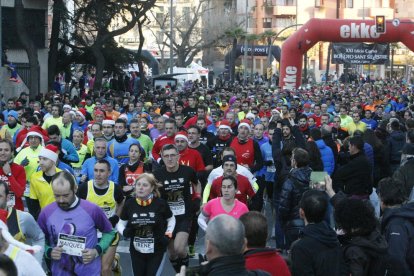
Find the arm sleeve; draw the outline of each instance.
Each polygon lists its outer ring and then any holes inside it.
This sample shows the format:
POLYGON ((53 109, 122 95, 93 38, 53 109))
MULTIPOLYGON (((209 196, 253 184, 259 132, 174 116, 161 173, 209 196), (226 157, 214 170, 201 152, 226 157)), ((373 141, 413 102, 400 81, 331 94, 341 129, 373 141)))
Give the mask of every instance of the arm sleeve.
POLYGON ((125 166, 127 165, 123 164, 119 169, 118 181, 118 185, 121 187, 123 187, 127 185, 125 178, 125 166))
POLYGON ((114 238, 115 238, 116 232, 114 229, 109 232, 103 233, 102 232, 102 237, 99 242, 95 249, 97 249, 98 252, 101 256, 101 254, 106 252, 106 251, 112 243, 114 238), (99 249, 100 247, 101 251, 99 251, 99 249))
POLYGON ((151 152, 152 154, 153 159, 158 162, 158 159, 161 157, 160 154, 159 155, 161 149, 160 148, 160 143, 158 139, 154 144, 151 152))
POLYGON ((204 188, 202 202, 202 204, 208 203, 207 202, 209 198, 212 184, 208 182, 204 188))
POLYGON ((32 243, 32 245, 37 245, 41 247, 43 249, 33 255, 39 263, 42 264, 43 254, 44 254, 45 240, 45 236, 42 230, 36 222, 33 217, 33 216, 26 212, 17 211, 19 212, 19 219, 22 230, 24 234, 27 238, 29 238, 32 243))
POLYGON ((65 143, 65 149, 67 152, 68 153, 64 154, 64 159, 66 160, 74 163, 79 162, 79 157, 75 148, 72 143, 65 143))
POLYGON ((279 211, 280 218, 283 220, 289 213, 290 212, 291 196, 292 190, 292 186, 287 182, 291 181, 289 179, 284 182, 280 196, 279 211))
POLYGON ((202 212, 201 211, 198 217, 198 220, 197 220, 200 227, 203 231, 206 231, 207 227, 208 217, 203 214, 204 210, 204 208, 202 212))
POLYGON ((10 190, 14 192, 17 198, 18 197, 22 197, 24 193, 26 184, 26 176, 25 171, 23 167, 18 166, 12 171, 12 175, 8 178, 10 185, 10 190))
POLYGON ((254 165, 250 168, 252 173, 257 171, 261 169, 263 166, 263 156, 262 156, 259 144, 255 141, 253 141, 254 149, 254 165))
POLYGON ((300 148, 306 149, 306 141, 304 135, 300 131, 298 127, 296 125, 292 127, 292 133, 295 138, 295 140, 297 147, 302 147, 300 148))
POLYGON ((171 217, 167 219, 167 227, 166 232, 168 233, 172 233, 174 230, 176 222, 175 216, 173 214, 171 217))
POLYGON ((406 252, 408 252, 408 249, 410 237, 408 235, 406 226, 402 223, 392 225, 385 231, 385 236, 388 243, 388 260, 390 271, 389 269, 390 275, 409 275, 410 270, 407 264, 406 259, 406 252))

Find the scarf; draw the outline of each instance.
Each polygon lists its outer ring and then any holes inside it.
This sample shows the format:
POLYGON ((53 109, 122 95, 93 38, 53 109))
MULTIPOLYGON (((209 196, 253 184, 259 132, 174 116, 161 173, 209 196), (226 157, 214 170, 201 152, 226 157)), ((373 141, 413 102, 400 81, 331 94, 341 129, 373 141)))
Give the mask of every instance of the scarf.
POLYGON ((154 194, 152 193, 150 193, 147 197, 142 199, 137 197, 136 200, 137 204, 141 206, 147 206, 151 204, 153 200, 154 194))

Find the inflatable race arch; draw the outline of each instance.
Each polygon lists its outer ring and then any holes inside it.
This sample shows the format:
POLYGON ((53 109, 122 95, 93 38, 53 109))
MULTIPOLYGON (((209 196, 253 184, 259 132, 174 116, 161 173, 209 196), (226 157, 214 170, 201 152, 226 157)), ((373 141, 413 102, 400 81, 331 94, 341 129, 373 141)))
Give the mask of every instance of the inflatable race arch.
POLYGON ((395 20, 386 20, 386 33, 382 34, 376 33, 375 20, 351 20, 329 19, 311 19, 283 43, 281 53, 280 76, 280 86, 284 89, 291 90, 297 88, 301 85, 303 55, 317 43, 321 41, 328 42, 367 42, 380 43, 401 42, 412 51, 414 51, 414 21, 409 19, 395 20))

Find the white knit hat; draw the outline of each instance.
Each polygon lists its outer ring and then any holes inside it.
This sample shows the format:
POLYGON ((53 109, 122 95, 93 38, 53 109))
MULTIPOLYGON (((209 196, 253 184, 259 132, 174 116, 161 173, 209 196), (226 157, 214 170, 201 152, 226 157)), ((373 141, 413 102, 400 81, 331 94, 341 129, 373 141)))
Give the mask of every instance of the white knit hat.
POLYGON ((102 125, 110 125, 114 126, 115 125, 115 121, 113 120, 103 120, 102 125))

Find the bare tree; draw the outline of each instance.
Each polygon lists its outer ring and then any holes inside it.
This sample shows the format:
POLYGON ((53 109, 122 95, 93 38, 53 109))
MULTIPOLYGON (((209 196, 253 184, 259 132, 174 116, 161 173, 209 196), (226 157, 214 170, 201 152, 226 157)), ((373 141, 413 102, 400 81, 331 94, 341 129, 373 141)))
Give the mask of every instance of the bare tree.
POLYGON ((115 37, 127 32, 138 24, 142 24, 148 19, 146 14, 155 4, 156 0, 149 0, 145 1, 137 0, 120 0, 116 1, 110 0, 74 0, 75 7, 73 16, 71 18, 71 24, 75 30, 71 37, 71 41, 61 41, 71 48, 86 52, 91 52, 95 59, 96 65, 96 77, 95 88, 99 89, 101 86, 105 64, 105 59, 103 51, 104 45, 115 37), (113 24, 114 20, 120 21, 120 23, 115 25, 113 24))
POLYGON ((217 46, 226 36, 225 31, 235 24, 232 16, 225 18, 221 18, 214 16, 214 11, 215 7, 208 7, 209 0, 200 0, 192 6, 174 14, 173 21, 174 22, 172 35, 168 30, 170 29, 170 12, 161 17, 153 15, 153 19, 160 30, 164 30, 165 38, 159 39, 160 51, 170 46, 170 41, 172 37, 173 50, 176 58, 176 67, 185 67, 189 65, 199 53, 205 49, 217 46), (203 17, 208 13, 210 21, 202 23, 203 17))

